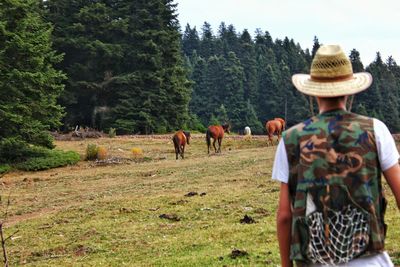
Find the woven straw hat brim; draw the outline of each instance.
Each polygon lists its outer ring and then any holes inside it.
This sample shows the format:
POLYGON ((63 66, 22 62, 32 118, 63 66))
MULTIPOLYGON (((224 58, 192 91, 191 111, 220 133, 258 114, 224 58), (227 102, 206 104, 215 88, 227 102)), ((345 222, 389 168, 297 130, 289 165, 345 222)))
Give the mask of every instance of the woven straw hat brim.
POLYGON ((292 81, 295 87, 301 92, 307 95, 321 97, 336 97, 348 95, 352 95, 360 92, 366 89, 371 85, 372 81, 372 77, 370 73, 363 72, 353 74, 353 78, 348 80, 332 82, 319 82, 311 80, 310 75, 306 74, 296 74, 292 76, 292 81))

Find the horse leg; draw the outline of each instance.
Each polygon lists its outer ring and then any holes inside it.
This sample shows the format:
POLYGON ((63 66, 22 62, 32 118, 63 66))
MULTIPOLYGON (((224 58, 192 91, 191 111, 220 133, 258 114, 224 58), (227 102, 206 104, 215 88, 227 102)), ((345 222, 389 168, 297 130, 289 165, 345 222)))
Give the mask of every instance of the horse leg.
POLYGON ((174 142, 174 149, 175 147, 176 161, 178 158, 179 150, 179 146, 175 143, 175 139, 174 142))
POLYGON ((213 145, 215 152, 216 154, 217 152, 217 150, 215 144, 217 140, 218 139, 213 139, 213 145))
POLYGON ((211 134, 209 130, 207 130, 206 135, 206 141, 208 150, 208 154, 210 154, 211 138, 211 134))
POLYGON ((183 160, 184 158, 184 153, 185 145, 182 145, 181 148, 181 156, 183 160))
POLYGON ((218 150, 220 154, 221 152, 221 148, 222 138, 218 138, 218 150))

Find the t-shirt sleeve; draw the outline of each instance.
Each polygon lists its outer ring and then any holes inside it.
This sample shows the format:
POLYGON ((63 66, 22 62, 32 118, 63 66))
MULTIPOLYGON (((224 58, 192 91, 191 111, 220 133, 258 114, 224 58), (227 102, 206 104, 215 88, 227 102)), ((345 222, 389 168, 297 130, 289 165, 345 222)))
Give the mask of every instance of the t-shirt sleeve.
POLYGON ((377 119, 373 119, 374 127, 375 137, 377 145, 378 155, 382 171, 384 171, 395 165, 399 159, 399 153, 396 146, 394 139, 386 125, 381 121, 377 119))
POLYGON ((272 179, 275 180, 285 183, 288 183, 289 175, 289 167, 286 150, 283 138, 281 138, 281 139, 277 147, 277 148, 274 161, 272 173, 272 179))

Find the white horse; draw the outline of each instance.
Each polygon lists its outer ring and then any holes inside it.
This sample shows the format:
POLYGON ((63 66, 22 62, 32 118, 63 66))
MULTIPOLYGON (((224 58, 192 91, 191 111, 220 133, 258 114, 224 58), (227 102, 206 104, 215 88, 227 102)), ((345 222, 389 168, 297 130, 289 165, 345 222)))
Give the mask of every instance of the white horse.
POLYGON ((247 136, 251 136, 251 131, 250 127, 246 126, 244 129, 244 135, 247 136))

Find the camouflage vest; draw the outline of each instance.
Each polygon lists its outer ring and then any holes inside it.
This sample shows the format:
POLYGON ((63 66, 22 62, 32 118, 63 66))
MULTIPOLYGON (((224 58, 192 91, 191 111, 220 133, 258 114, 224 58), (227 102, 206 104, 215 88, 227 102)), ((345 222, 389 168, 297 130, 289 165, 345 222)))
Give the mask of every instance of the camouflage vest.
POLYGON ((314 201, 316 210, 321 212, 327 209, 339 210, 349 204, 353 205, 368 214, 369 238, 366 248, 355 257, 373 254, 383 250, 386 227, 384 223, 384 214, 386 206, 386 200, 383 195, 381 181, 381 173, 373 127, 373 119, 342 110, 334 110, 313 117, 291 128, 283 133, 284 141, 289 164, 289 185, 292 207, 292 228, 291 259, 296 261, 298 267, 310 263, 307 252, 310 236, 309 227, 306 223, 307 198, 309 194, 314 201))

